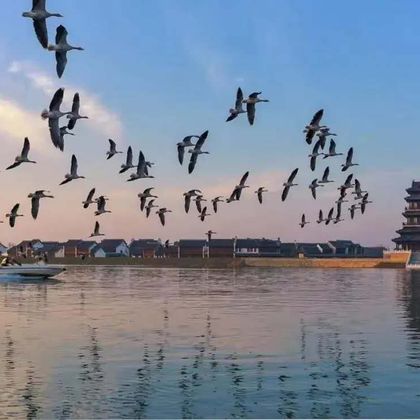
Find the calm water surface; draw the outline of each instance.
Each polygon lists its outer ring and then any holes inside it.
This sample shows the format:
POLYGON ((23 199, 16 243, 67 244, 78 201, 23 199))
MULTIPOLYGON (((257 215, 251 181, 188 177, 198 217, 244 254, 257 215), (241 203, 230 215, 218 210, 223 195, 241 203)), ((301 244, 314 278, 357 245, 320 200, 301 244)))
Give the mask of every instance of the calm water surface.
POLYGON ((147 269, 111 267, 71 267, 58 281, 34 282, 0 281, 0 417, 60 418, 151 417, 420 417, 420 275, 396 270, 339 270, 273 269, 221 270, 147 269))

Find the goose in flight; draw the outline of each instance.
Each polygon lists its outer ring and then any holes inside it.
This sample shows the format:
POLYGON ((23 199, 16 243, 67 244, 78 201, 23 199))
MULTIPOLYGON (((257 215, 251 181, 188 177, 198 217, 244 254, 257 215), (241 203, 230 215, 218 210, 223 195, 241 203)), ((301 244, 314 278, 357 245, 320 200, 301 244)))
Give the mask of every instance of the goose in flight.
POLYGON ((316 132, 325 127, 320 125, 320 122, 323 116, 323 109, 321 109, 315 113, 309 125, 307 125, 303 131, 306 135, 306 142, 311 145, 312 141, 312 140, 316 132))
POLYGON ((9 218, 9 224, 12 229, 15 225, 15 222, 17 217, 23 217, 23 215, 19 214, 18 213, 19 208, 20 204, 18 203, 16 204, 15 204, 11 211, 11 212, 6 214, 6 218, 9 218))
POLYGON ((334 207, 332 207, 328 213, 327 218, 325 220, 325 224, 327 225, 334 219, 333 216, 334 211, 334 207))
POLYGON ((326 167, 323 174, 322 178, 319 182, 319 184, 325 184, 334 182, 335 181, 328 179, 330 171, 329 167, 326 167))
POLYGON ((61 112, 60 109, 63 99, 64 93, 64 89, 60 87, 55 93, 50 103, 49 110, 44 109, 41 114, 42 119, 48 119, 50 134, 51 139, 54 146, 62 151, 64 150, 64 146, 63 139, 59 125, 59 120, 62 116, 71 114, 71 112, 61 112))
POLYGON ((230 196, 226 199, 226 203, 230 203, 234 201, 238 201, 239 200, 238 196, 239 190, 238 190, 235 188, 232 192, 230 196))
POLYGON ((214 198, 211 201, 213 207, 214 213, 217 213, 218 207, 218 203, 224 201, 222 196, 218 196, 214 198))
POLYGON ((322 127, 324 128, 320 128, 320 129, 317 134, 316 134, 319 139, 321 143, 321 149, 324 149, 326 142, 328 136, 335 136, 338 134, 332 133, 330 132, 328 127, 322 127))
POLYGON ((341 186, 339 189, 340 191, 340 195, 337 201, 335 201, 336 204, 346 202, 348 202, 348 200, 345 200, 345 198, 347 194, 347 188, 345 186, 341 186))
POLYGON ((6 168, 6 170, 9 170, 14 168, 25 162, 30 163, 36 163, 35 161, 29 160, 28 155, 28 154, 30 150, 30 144, 29 139, 25 136, 24 143, 24 144, 20 155, 15 158, 15 162, 11 165, 6 168))
POLYGON ((360 207, 354 204, 352 204, 348 210, 350 211, 350 216, 353 221, 355 215, 355 211, 360 208, 360 207))
POLYGON ((164 208, 159 208, 159 210, 155 213, 158 214, 160 221, 163 227, 165 224, 165 213, 172 212, 171 210, 164 208))
POLYGON ((69 130, 73 130, 78 119, 89 119, 87 118, 89 117, 80 115, 79 111, 80 109, 80 98, 79 93, 75 93, 74 98, 73 96, 73 101, 71 113, 68 114, 67 117, 69 120, 67 127, 69 130))
POLYGON ((355 187, 354 185, 355 190, 351 193, 355 195, 355 199, 361 199, 363 198, 363 194, 367 192, 368 191, 364 191, 361 189, 361 185, 358 179, 355 179, 355 187))
POLYGON ((73 180, 79 179, 83 179, 86 177, 82 176, 79 176, 77 172, 78 168, 78 164, 77 159, 75 155, 72 155, 71 162, 70 174, 66 174, 64 180, 58 185, 63 185, 73 180))
POLYGON ((186 213, 190 212, 189 211, 191 201, 192 197, 196 196, 196 197, 200 196, 202 197, 201 193, 202 194, 201 190, 197 189, 193 189, 183 193, 184 199, 184 208, 186 213))
POLYGON ((64 137, 65 135, 69 135, 74 136, 75 134, 67 130, 68 127, 66 126, 62 126, 64 127, 60 127, 60 142, 59 142, 62 146, 63 152, 64 150, 64 137))
POLYGON ((351 147, 348 151, 345 164, 341 164, 343 173, 344 172, 351 167, 354 166, 358 165, 357 163, 353 163, 352 161, 353 157, 353 147, 351 147))
POLYGON ((177 143, 178 159, 179 162, 182 166, 184 157, 185 149, 187 147, 192 147, 196 146, 190 141, 194 138, 198 138, 201 136, 193 135, 189 135, 191 136, 186 136, 182 141, 177 143))
POLYGON ((61 78, 65 69, 67 62, 67 52, 71 50, 83 50, 83 47, 76 47, 72 46, 67 43, 67 37, 68 33, 66 29, 63 25, 60 25, 56 31, 55 45, 48 45, 48 51, 55 51, 56 61, 56 71, 59 78, 61 78))
POLYGON ((36 220, 38 215, 39 209, 40 199, 43 198, 54 198, 54 196, 46 194, 44 193, 49 193, 49 191, 43 190, 38 190, 33 193, 28 194, 28 198, 31 198, 31 214, 34 220, 36 220))
POLYGON ((211 213, 207 213, 207 206, 205 206, 202 210, 199 216, 198 216, 202 222, 204 222, 206 217, 211 215, 209 214, 211 213))
POLYGON ((248 188, 250 187, 247 185, 245 185, 247 179, 249 175, 249 171, 247 171, 242 177, 239 184, 235 186, 237 200, 239 200, 243 189, 248 188))
POLYGON ((104 196, 100 196, 96 201, 97 205, 97 209, 94 214, 96 215, 94 216, 99 216, 106 213, 111 213, 111 211, 105 209, 106 203, 106 199, 104 196))
POLYGON ((307 157, 310 157, 310 167, 312 171, 314 171, 316 167, 316 161, 317 157, 321 155, 322 153, 319 152, 319 151, 321 144, 321 140, 318 140, 315 144, 313 148, 312 153, 307 157))
POLYGON ((97 200, 94 200, 93 197, 95 193, 96 188, 92 188, 89 192, 86 199, 82 202, 83 206, 83 208, 87 209, 88 208, 90 204, 94 204, 97 203, 97 200))
POLYGON ((333 221, 334 224, 338 224, 340 222, 344 220, 344 219, 341 218, 342 203, 340 202, 338 203, 337 204, 337 211, 336 216, 333 221))
POLYGON ((205 234, 207 237, 208 242, 210 242, 212 237, 212 235, 214 235, 217 233, 211 230, 208 231, 205 234))
POLYGON ((152 209, 152 208, 156 208, 159 206, 155 205, 154 206, 155 199, 151 199, 153 200, 150 200, 147 204, 145 208, 146 210, 146 217, 148 218, 152 209))
POLYGON ((364 214, 367 204, 372 203, 372 201, 369 201, 368 198, 369 193, 365 193, 363 196, 362 201, 361 199, 360 205, 361 213, 364 214))
POLYGON ((105 236, 104 234, 100 233, 100 225, 98 221, 96 221, 95 224, 94 228, 94 232, 90 234, 91 239, 92 237, 105 236))
POLYGON ((126 160, 125 164, 122 164, 119 172, 120 174, 125 172, 129 169, 131 169, 135 167, 135 165, 133 165, 133 155, 132 148, 130 145, 127 150, 126 160))
POLYGON ((257 197, 260 204, 262 204, 262 194, 266 192, 268 192, 268 190, 264 187, 260 187, 255 191, 253 192, 257 194, 257 197))
POLYGON ((190 162, 188 167, 188 171, 190 175, 193 171, 195 167, 197 160, 199 154, 208 154, 210 153, 206 151, 202 151, 201 148, 203 145, 208 135, 208 130, 205 131, 205 132, 201 134, 195 145, 193 149, 188 150, 188 153, 192 154, 191 155, 190 162))
POLYGON ((228 109, 230 114, 226 120, 226 122, 232 121, 232 120, 236 118, 239 114, 247 112, 243 109, 242 105, 243 101, 243 93, 241 88, 239 87, 237 90, 235 105, 235 108, 228 109))
POLYGON ((323 155, 324 155, 323 159, 330 157, 340 156, 344 154, 342 153, 337 153, 336 150, 336 143, 335 141, 331 139, 330 142, 329 149, 328 153, 324 153, 323 155))
POLYGON ((196 204, 197 211, 200 213, 202 212, 201 202, 206 201, 208 200, 204 199, 202 195, 196 195, 196 198, 194 200, 196 204))
POLYGON ((114 155, 119 154, 124 152, 121 151, 117 151, 116 148, 116 144, 112 139, 108 139, 110 147, 110 150, 106 152, 107 159, 111 159, 114 155))
POLYGON ((354 187, 354 183, 353 185, 352 182, 353 174, 349 174, 351 175, 348 175, 343 185, 342 185, 338 188, 337 189, 341 190, 342 188, 346 189, 350 189, 350 188, 354 187))
POLYGON ((50 17, 64 17, 58 13, 49 13, 46 9, 46 0, 33 0, 32 5, 31 11, 22 13, 22 17, 32 18, 33 22, 34 29, 38 40, 42 46, 45 50, 48 46, 48 34, 46 22, 46 19, 50 17))
POLYGON ((140 151, 139 154, 139 158, 136 173, 134 173, 130 174, 130 178, 126 181, 132 181, 143 178, 153 178, 155 177, 150 175, 149 176, 147 166, 152 164, 149 162, 147 162, 146 163, 144 155, 142 151, 140 151))
POLYGON ((139 193, 138 196, 140 199, 140 210, 143 211, 146 203, 146 200, 149 198, 159 198, 151 193, 151 191, 155 188, 153 187, 149 187, 151 188, 147 188, 142 192, 144 193, 139 193))
POLYGON ((316 198, 316 189, 319 187, 324 187, 324 185, 318 183, 318 179, 316 177, 311 183, 309 186, 309 187, 311 190, 312 195, 315 200, 316 198))
POLYGON ((318 219, 316 222, 318 223, 316 224, 319 224, 326 221, 325 220, 323 217, 323 211, 321 210, 319 210, 319 214, 318 219))
POLYGON ((269 102, 269 100, 265 99, 261 99, 257 97, 263 92, 254 92, 250 94, 248 98, 241 102, 246 103, 247 107, 247 114, 248 120, 250 125, 253 125, 255 117, 255 107, 256 103, 263 102, 269 102))
MULTIPOLYGON (((301 222, 299 224, 301 228, 304 228, 305 225, 311 223, 308 221, 306 221, 305 214, 302 214, 301 218, 301 222)), ((322 212, 321 213, 322 215, 322 212)))
POLYGON ((284 188, 282 194, 282 201, 285 201, 287 197, 289 191, 292 186, 296 186, 299 184, 294 184, 293 182, 298 172, 298 168, 297 168, 293 170, 288 179, 287 182, 283 183, 284 188))

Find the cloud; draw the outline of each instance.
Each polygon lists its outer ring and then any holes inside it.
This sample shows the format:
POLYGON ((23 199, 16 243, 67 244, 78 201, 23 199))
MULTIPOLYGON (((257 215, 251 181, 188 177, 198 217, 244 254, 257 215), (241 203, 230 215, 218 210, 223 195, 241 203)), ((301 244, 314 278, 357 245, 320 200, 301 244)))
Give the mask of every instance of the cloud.
MULTIPOLYGON (((106 107, 97 96, 81 88, 71 86, 66 87, 66 92, 79 92, 81 99, 81 113, 89 116, 90 127, 102 134, 113 137, 121 137, 123 129, 121 120, 117 114, 106 107)), ((43 92, 47 98, 51 98, 53 94, 60 86, 55 79, 50 77, 29 63, 21 61, 13 61, 7 70, 11 73, 21 75, 25 77, 35 88, 43 92)), ((72 95, 66 94, 63 102, 66 108, 70 108, 72 101, 72 95)))

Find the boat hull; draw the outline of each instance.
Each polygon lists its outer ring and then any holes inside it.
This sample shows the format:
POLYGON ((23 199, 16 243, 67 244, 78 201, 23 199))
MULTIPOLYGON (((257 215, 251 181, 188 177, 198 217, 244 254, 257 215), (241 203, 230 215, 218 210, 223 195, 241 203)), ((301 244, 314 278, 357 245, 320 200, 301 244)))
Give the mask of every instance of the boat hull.
POLYGON ((48 278, 53 277, 65 271, 65 269, 63 266, 53 265, 44 265, 46 266, 38 265, 32 265, 28 264, 26 265, 16 266, 12 266, 0 267, 0 277, 4 276, 8 277, 12 276, 28 278, 48 278))

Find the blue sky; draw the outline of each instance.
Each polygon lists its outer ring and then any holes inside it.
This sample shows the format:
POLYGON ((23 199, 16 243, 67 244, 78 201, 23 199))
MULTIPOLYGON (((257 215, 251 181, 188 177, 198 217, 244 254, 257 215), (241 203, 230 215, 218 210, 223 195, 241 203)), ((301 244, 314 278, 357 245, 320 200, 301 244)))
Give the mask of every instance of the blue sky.
MULTIPOLYGON (((92 229, 94 216, 79 209, 79 203, 92 185, 111 197, 109 206, 113 213, 102 217, 102 230, 109 236, 178 238, 201 236, 208 228, 217 231, 220 236, 261 236, 310 241, 338 238, 348 238, 371 244, 389 244, 401 222, 404 191, 412 179, 420 178, 419 158, 420 147, 416 138, 419 105, 420 33, 417 20, 420 4, 415 1, 260 1, 114 1, 48 0, 48 10, 63 13, 64 19, 51 18, 48 23, 50 39, 54 38, 56 26, 61 23, 69 30, 69 43, 84 46, 85 52, 69 52, 69 62, 62 80, 56 78, 53 54, 43 51, 36 39, 30 21, 20 15, 31 7, 30 1, 19 0, 2 9, 3 23, 0 29, 0 99, 4 99, 3 114, 11 106, 22 111, 38 165, 33 168, 18 168, 13 174, 2 171, 8 198, 3 200, 4 213, 18 200, 28 207, 26 196, 32 189, 44 186, 56 193, 56 199, 42 207, 39 222, 23 218, 14 230, 2 227, 5 243, 31 236, 46 238, 85 237, 92 229), (301 212, 313 221, 320 207, 327 211, 333 200, 336 186, 330 186, 315 203, 306 187, 315 175, 309 171, 307 159, 308 150, 302 135, 302 129, 318 108, 325 108, 325 121, 337 134, 338 149, 344 152, 352 145, 355 149, 355 159, 361 166, 354 171, 375 202, 366 215, 330 228, 318 226, 314 223, 301 230, 297 225, 301 212), (70 100, 74 91, 80 91, 83 111, 84 98, 94 101, 94 118, 79 123, 63 155, 49 145, 47 125, 35 119, 50 100, 49 90, 64 86, 70 100), (208 198, 212 195, 227 195, 246 169, 251 171, 249 182, 252 188, 240 203, 234 203, 202 224, 195 216, 182 214, 182 191, 193 187, 202 188, 208 198), (103 159, 109 137, 114 137, 122 150, 131 144, 137 152, 140 147, 155 164, 153 182, 140 180, 133 186, 117 175, 120 157, 108 162, 103 159), (211 131, 205 148, 212 154, 200 158, 196 171, 192 177, 177 163, 175 145, 184 135, 199 133, 207 129, 211 131), (255 125, 251 128, 243 117, 228 124, 224 122, 239 85, 247 93, 260 89, 271 103, 258 105, 255 125), (160 227, 157 220, 147 220, 139 213, 136 194, 148 186, 156 186, 160 204, 174 209, 165 228, 160 227), (67 171, 72 153, 78 155, 81 173, 87 177, 87 181, 76 181, 64 189, 57 186, 67 171), (280 201, 281 182, 294 167, 300 167, 299 186, 284 205, 280 201), (258 206, 252 191, 265 183, 270 190, 263 206, 258 206)), ((0 131, 5 143, 0 165, 7 166, 21 148, 22 122, 13 132, 11 120, 0 117, 0 131)), ((341 160, 331 161, 332 178, 341 181, 343 177, 338 170, 341 160)))

